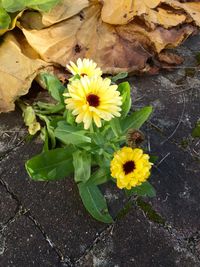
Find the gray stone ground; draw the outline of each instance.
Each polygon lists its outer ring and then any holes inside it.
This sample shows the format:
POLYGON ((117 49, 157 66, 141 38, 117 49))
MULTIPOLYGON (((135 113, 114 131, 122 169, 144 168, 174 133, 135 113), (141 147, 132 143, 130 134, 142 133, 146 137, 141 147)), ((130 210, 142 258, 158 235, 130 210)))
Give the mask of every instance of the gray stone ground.
POLYGON ((108 225, 96 222, 86 212, 79 198, 77 189, 71 178, 57 182, 51 182, 47 183, 30 181, 24 169, 24 162, 40 150, 42 145, 39 140, 25 143, 26 130, 23 125, 20 113, 18 111, 7 114, 0 115, 0 267, 58 266, 133 267, 162 267, 193 267, 200 266, 200 175, 200 140, 191 138, 191 132, 196 122, 200 117, 200 75, 199 68, 187 69, 196 66, 195 54, 200 48, 200 35, 190 39, 177 51, 186 58, 184 65, 171 72, 163 72, 156 76, 135 77, 131 79, 134 107, 138 108, 150 104, 154 106, 154 113, 150 121, 145 128, 147 139, 146 144, 150 152, 159 156, 159 160, 154 168, 151 180, 157 191, 157 197, 153 199, 132 199, 129 203, 110 185, 103 188, 109 203, 111 211, 116 218, 115 223, 108 225), (120 215, 116 216, 121 209, 120 215))

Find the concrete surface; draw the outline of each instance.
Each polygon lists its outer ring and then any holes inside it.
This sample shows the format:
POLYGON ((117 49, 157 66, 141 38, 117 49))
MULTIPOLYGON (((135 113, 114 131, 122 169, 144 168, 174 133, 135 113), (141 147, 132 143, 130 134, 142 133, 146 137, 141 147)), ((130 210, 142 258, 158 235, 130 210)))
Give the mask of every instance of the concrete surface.
POLYGON ((87 213, 81 203, 76 186, 71 178, 55 182, 34 182, 29 179, 24 167, 25 161, 41 150, 42 144, 38 139, 30 142, 24 141, 27 134, 19 111, 0 115, 0 267, 58 266, 109 267, 175 267, 193 267, 200 266, 200 140, 192 138, 191 133, 196 122, 200 117, 200 70, 195 59, 195 54, 199 51, 200 35, 192 38, 177 50, 185 57, 185 64, 171 72, 163 72, 156 76, 134 77, 130 79, 132 89, 133 107, 137 108, 147 105, 154 105, 154 113, 151 119, 144 129, 146 136, 146 146, 150 152, 160 157, 152 173, 151 180, 157 191, 157 197, 153 199, 132 199, 129 204, 113 186, 109 185, 103 188, 111 210, 116 219, 112 225, 106 225, 95 221, 87 213), (116 216, 120 210, 122 215, 120 219, 116 216), (122 210, 123 205, 127 208, 122 210))

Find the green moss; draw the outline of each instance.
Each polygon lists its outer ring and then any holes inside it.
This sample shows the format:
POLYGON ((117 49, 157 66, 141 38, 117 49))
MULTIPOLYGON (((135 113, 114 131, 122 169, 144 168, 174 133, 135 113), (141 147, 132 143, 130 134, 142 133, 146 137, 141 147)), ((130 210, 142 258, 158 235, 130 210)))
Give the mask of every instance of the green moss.
POLYGON ((192 137, 196 138, 200 138, 200 122, 199 120, 196 124, 196 125, 192 132, 192 137))
POLYGON ((185 71, 185 76, 192 77, 194 77, 196 72, 196 69, 194 68, 186 68, 185 71))
POLYGON ((200 52, 196 53, 196 56, 195 56, 197 63, 197 65, 200 65, 200 52))
POLYGON ((182 77, 176 81, 176 85, 184 85, 185 81, 185 77, 186 76, 182 77))
POLYGON ((180 144, 183 149, 186 149, 189 145, 189 140, 186 138, 182 139, 182 140, 180 144))
POLYGON ((128 214, 132 207, 133 203, 134 202, 131 201, 127 202, 124 206, 118 213, 116 217, 116 220, 119 220, 126 216, 128 214))
POLYGON ((148 203, 147 203, 140 198, 139 197, 136 201, 138 207, 140 207, 146 215, 150 221, 163 225, 165 224, 165 220, 154 210, 153 210, 152 206, 148 203))

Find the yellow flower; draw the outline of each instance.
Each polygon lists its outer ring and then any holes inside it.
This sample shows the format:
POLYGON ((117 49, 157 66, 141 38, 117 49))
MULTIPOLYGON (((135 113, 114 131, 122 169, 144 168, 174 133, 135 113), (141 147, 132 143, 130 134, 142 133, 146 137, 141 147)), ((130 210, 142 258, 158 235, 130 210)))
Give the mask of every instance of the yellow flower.
POLYGON ((120 117, 121 106, 122 102, 122 98, 117 90, 118 86, 116 85, 111 85, 111 80, 107 78, 103 79, 104 78, 98 76, 94 76, 90 78, 87 76, 85 76, 80 79, 73 80, 68 86, 68 93, 63 95, 70 98, 65 99, 66 107, 67 109, 72 110, 72 114, 76 116, 76 122, 79 123, 84 122, 84 128, 88 130, 93 120, 99 128, 102 124, 101 119, 109 121, 115 116, 120 117))
POLYGON ((111 162, 111 174, 113 178, 117 179, 117 185, 120 189, 125 188, 130 189, 137 186, 141 185, 150 175, 150 170, 153 164, 149 162, 149 156, 148 154, 144 154, 142 149, 137 148, 133 149, 129 147, 123 147, 121 150, 117 151, 114 155, 114 157, 111 162))
POLYGON ((68 70, 74 75, 78 74, 79 75, 82 77, 85 76, 91 77, 94 76, 101 76, 102 74, 102 72, 100 68, 97 68, 97 64, 91 60, 85 58, 82 60, 79 58, 77 61, 77 65, 74 63, 70 61, 70 65, 67 65, 68 70))

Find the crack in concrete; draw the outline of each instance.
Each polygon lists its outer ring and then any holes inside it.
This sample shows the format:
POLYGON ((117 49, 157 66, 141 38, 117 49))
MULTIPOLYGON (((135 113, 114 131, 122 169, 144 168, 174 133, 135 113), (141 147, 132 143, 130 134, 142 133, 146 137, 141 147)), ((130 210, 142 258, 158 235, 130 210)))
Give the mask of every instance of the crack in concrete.
POLYGON ((24 137, 21 141, 20 141, 14 146, 6 151, 5 152, 5 153, 0 155, 0 162, 1 162, 6 158, 13 152, 15 152, 18 148, 22 147, 25 143, 24 137))
POLYGON ((75 266, 82 266, 80 265, 82 260, 91 252, 96 245, 110 234, 112 234, 112 231, 114 227, 115 223, 115 220, 114 223, 111 224, 101 231, 102 232, 97 233, 98 235, 93 241, 85 250, 79 258, 75 260, 74 265, 75 266))
MULTIPOLYGON (((199 264, 200 262, 198 254, 190 249, 189 250, 188 243, 188 239, 183 235, 185 234, 181 233, 174 228, 161 217, 161 215, 156 212, 149 203, 145 203, 148 204, 148 208, 151 207, 151 215, 152 215, 153 212, 153 217, 148 214, 147 213, 147 209, 145 209, 142 205, 138 205, 139 201, 141 201, 141 198, 135 197, 131 198, 129 198, 126 204, 131 203, 131 204, 136 206, 137 208, 143 212, 145 218, 152 224, 157 225, 157 227, 163 229, 166 233, 169 238, 173 241, 173 249, 178 252, 183 253, 186 257, 191 258, 194 262, 199 264)), ((75 262, 75 266, 79 267, 80 266, 82 261, 88 254, 92 252, 92 251, 98 243, 102 241, 107 239, 113 232, 113 230, 118 220, 119 220, 123 217, 122 216, 126 216, 129 212, 131 210, 129 210, 124 213, 122 211, 122 214, 124 215, 120 216, 117 215, 113 223, 101 231, 98 235, 94 240, 91 245, 88 246, 84 252, 75 262)), ((122 208, 120 211, 123 210, 122 208)), ((200 240, 200 235, 199 238, 200 240)))
MULTIPOLYGON (((14 194, 10 189, 8 185, 4 180, 0 178, 0 184, 4 187, 6 191, 17 204, 17 206, 15 210, 15 215, 16 213, 17 215, 18 209, 19 211, 22 206, 22 204, 18 198, 17 195, 14 194)), ((9 218, 8 222, 10 220, 9 218)))
POLYGON ((14 215, 8 219, 8 221, 2 224, 0 224, 0 255, 1 257, 4 253, 6 248, 6 232, 7 232, 9 228, 9 224, 10 225, 16 221, 21 215, 25 214, 26 210, 25 211, 21 205, 19 205, 14 215))
POLYGON ((195 255, 196 255, 196 256, 199 260, 200 262, 200 252, 199 254, 200 248, 200 231, 197 231, 194 233, 189 237, 185 239, 185 241, 187 245, 188 250, 195 255))
POLYGON ((5 238, 1 232, 0 233, 0 255, 1 257, 4 253, 6 247, 5 238))
POLYGON ((28 217, 34 224, 35 226, 41 233, 51 248, 55 251, 59 258, 61 263, 64 266, 68 267, 72 267, 74 266, 71 260, 68 256, 64 256, 61 252, 59 248, 57 248, 53 241, 50 239, 43 229, 41 225, 37 221, 31 214, 29 209, 24 208, 21 202, 15 194, 10 190, 8 185, 4 180, 0 179, 0 181, 1 185, 5 188, 7 193, 16 201, 17 205, 14 216, 8 219, 8 221, 1 225, 0 226, 0 255, 4 254, 6 243, 6 239, 5 234, 10 224, 16 221, 20 216, 24 215, 28 217))
POLYGON ((192 259, 193 260, 197 263, 200 264, 200 258, 198 254, 197 252, 196 254, 196 245, 194 245, 194 250, 192 251, 189 247, 187 242, 187 238, 184 235, 184 234, 179 231, 171 226, 169 223, 166 223, 164 227, 164 228, 168 233, 172 239, 175 244, 174 249, 179 252, 184 253, 187 257, 192 259))
POLYGON ((104 239, 110 234, 112 235, 112 234, 114 227, 119 220, 126 216, 129 212, 131 207, 129 205, 131 199, 135 199, 134 200, 138 197, 136 196, 130 196, 125 203, 123 208, 120 209, 114 219, 114 222, 108 226, 106 227, 96 234, 97 236, 93 241, 85 250, 79 258, 75 260, 75 266, 77 266, 78 267, 81 262, 82 259, 87 256, 98 243, 104 239))
MULTIPOLYGON (((172 239, 175 245, 174 244, 174 249, 179 252, 183 253, 189 258, 193 259, 196 263, 200 263, 200 258, 198 254, 197 252, 196 254, 196 248, 197 242, 196 245, 193 241, 193 250, 189 248, 188 243, 191 243, 193 237, 190 237, 190 239, 186 238, 185 235, 172 226, 172 225, 163 219, 161 215, 154 210, 151 204, 144 202, 141 198, 137 198, 136 200, 136 204, 139 209, 142 210, 144 215, 146 219, 152 223, 156 224, 161 228, 167 231, 167 232, 172 239)), ((200 231, 198 234, 198 240, 200 240, 200 231)))
POLYGON ((61 264, 63 264, 63 266, 69 267, 73 267, 74 265, 72 261, 69 256, 64 256, 61 251, 49 237, 48 235, 38 221, 32 216, 30 211, 28 210, 25 215, 26 216, 33 222, 36 227, 41 233, 51 248, 55 251, 58 256, 60 260, 61 264))

